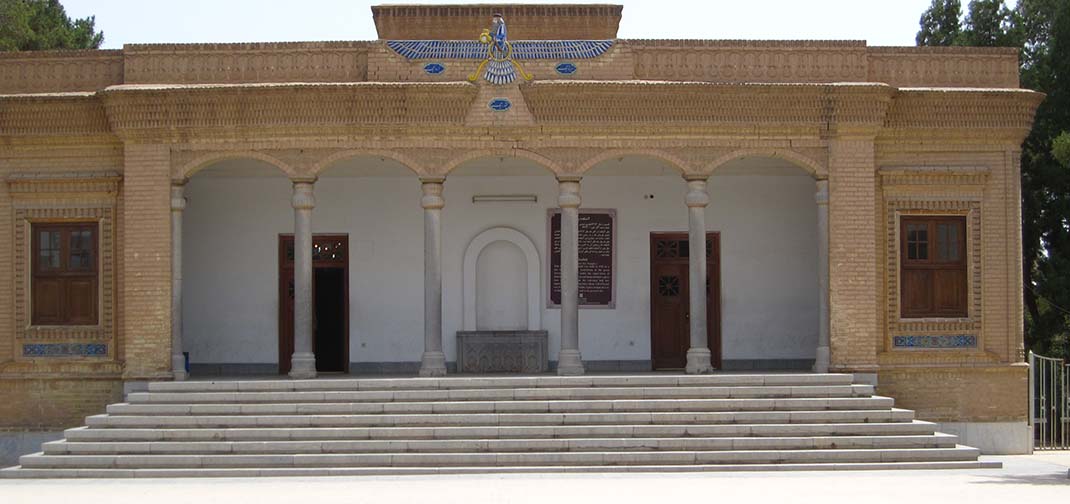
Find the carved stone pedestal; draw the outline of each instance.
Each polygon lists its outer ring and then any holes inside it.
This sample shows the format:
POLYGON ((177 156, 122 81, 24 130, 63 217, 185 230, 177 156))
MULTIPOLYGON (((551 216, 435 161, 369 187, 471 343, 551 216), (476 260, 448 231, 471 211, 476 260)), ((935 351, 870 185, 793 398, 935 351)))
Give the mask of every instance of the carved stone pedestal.
POLYGON ((534 331, 520 330, 518 331, 458 331, 457 336, 457 368, 459 373, 493 373, 498 372, 539 373, 548 371, 548 331, 534 331))

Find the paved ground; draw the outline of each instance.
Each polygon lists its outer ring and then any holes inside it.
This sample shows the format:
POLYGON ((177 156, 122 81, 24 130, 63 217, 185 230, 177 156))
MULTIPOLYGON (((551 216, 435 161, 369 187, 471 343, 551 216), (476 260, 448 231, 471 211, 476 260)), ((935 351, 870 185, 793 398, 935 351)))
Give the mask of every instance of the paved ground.
POLYGON ((656 474, 453 476, 140 480, 0 480, 0 504, 98 502, 112 504, 151 502, 155 504, 178 502, 260 504, 279 502, 300 504, 360 502, 441 504, 482 502, 499 504, 563 502, 656 504, 661 501, 708 503, 771 502, 784 503, 820 501, 824 504, 840 502, 856 504, 863 495, 867 504, 888 503, 965 503, 969 504, 1023 502, 1066 502, 1070 496, 1070 451, 1023 456, 983 458, 1005 462, 1002 470, 849 472, 656 474))

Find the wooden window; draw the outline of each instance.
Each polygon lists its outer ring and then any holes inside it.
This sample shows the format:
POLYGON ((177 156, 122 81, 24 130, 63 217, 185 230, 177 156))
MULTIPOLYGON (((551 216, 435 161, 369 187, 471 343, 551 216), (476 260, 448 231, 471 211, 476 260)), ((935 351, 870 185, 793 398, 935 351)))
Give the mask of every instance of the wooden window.
POLYGON ((945 318, 963 318, 968 316, 965 236, 966 220, 964 216, 906 216, 901 219, 901 317, 906 318, 940 317, 945 318))
POLYGON ((32 224, 32 325, 95 325, 98 321, 98 262, 97 223, 79 223, 45 224, 32 224))

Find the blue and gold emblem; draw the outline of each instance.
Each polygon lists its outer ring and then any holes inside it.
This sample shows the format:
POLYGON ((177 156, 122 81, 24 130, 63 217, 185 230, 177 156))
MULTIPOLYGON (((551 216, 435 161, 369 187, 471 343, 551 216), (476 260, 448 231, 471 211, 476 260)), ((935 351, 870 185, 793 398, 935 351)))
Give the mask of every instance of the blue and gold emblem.
MULTIPOLYGON (((610 49, 614 40, 562 40, 508 41, 506 22, 499 13, 492 17, 491 28, 483 31, 477 40, 458 40, 444 41, 422 40, 388 40, 387 45, 398 54, 410 60, 440 61, 454 59, 480 60, 479 64, 468 77, 468 81, 475 82, 481 78, 493 84, 500 85, 513 83, 518 77, 530 82, 535 76, 525 71, 520 61, 546 59, 570 61, 596 58, 610 49)), ((565 76, 575 71, 575 64, 568 63, 569 71, 557 71, 565 76)))

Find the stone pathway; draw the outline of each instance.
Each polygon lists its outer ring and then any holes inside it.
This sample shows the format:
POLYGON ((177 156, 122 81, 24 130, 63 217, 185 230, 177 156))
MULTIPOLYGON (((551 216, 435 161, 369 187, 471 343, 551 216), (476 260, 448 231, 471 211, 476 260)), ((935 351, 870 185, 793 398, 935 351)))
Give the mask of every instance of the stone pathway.
POLYGON ((683 502, 813 502, 818 496, 823 504, 840 502, 856 504, 862 496, 867 504, 890 502, 974 504, 1020 502, 1065 501, 1070 494, 1070 452, 1052 452, 1026 456, 982 457, 986 460, 1003 462, 1004 469, 964 470, 856 472, 637 474, 593 474, 571 475, 549 474, 501 475, 221 479, 67 480, 0 480, 0 502, 7 504, 76 502, 86 504, 98 502, 111 504, 144 503, 149 495, 153 504, 200 502, 238 502, 275 503, 313 502, 464 503, 540 503, 649 503, 667 499, 683 502))

